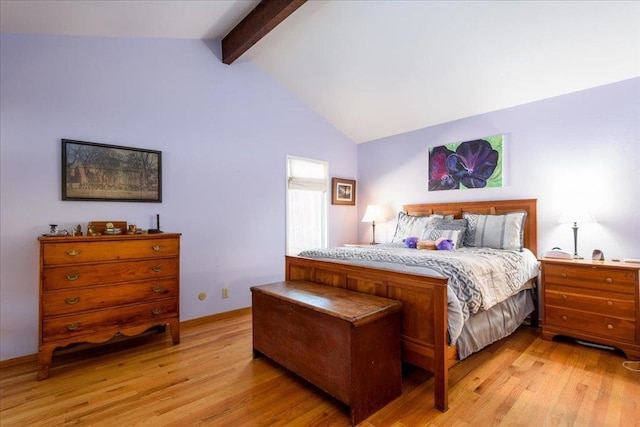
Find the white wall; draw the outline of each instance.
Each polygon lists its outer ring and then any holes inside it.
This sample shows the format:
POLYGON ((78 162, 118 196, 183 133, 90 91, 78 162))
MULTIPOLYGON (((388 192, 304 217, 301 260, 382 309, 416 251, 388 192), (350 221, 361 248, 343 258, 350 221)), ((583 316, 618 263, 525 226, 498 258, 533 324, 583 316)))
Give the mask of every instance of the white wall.
MULTIPOLYGON (((0 39, 0 144, 1 154, 0 253, 0 356, 2 360, 37 352, 38 328, 38 235, 48 232, 48 224, 55 223, 66 229, 93 220, 125 220, 146 229, 154 226, 156 213, 160 213, 163 230, 182 233, 181 298, 181 321, 251 305, 249 286, 283 279, 285 243, 285 186, 286 154, 329 161, 330 175, 356 179, 357 146, 250 62, 223 65, 219 58, 219 43, 208 45, 201 41, 176 40, 37 36, 3 34, 0 39), (161 150, 163 154, 163 203, 85 202, 61 201, 61 138, 161 150), (230 287, 230 298, 221 300, 221 288, 230 287), (209 294, 205 301, 196 299, 200 291, 209 294)), ((335 206, 330 208, 330 245, 356 240, 356 207, 335 206)))
MULTIPOLYGON (((557 220, 565 207, 582 204, 594 214, 598 223, 582 225, 579 230, 578 253, 589 258, 594 248, 603 250, 606 258, 640 258, 640 77, 625 81, 426 128, 358 145, 358 173, 360 188, 359 219, 368 203, 386 204, 395 216, 403 204, 414 203, 532 198, 538 199, 538 252, 558 246, 573 253, 573 233, 569 224, 558 224, 557 220), (504 166, 505 182, 503 188, 437 191, 428 192, 428 147, 475 139, 496 134, 507 134, 504 152, 504 166)), ((390 240, 395 229, 395 218, 376 227, 378 241, 390 240)), ((360 240, 370 239, 370 224, 359 224, 360 240)))

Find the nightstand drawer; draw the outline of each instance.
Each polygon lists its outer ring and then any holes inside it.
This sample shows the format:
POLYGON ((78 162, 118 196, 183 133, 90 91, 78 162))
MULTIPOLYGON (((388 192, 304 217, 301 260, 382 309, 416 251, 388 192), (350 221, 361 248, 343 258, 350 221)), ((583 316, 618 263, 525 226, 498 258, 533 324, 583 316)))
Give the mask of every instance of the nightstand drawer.
POLYGON ((637 281, 637 271, 611 268, 594 265, 587 266, 581 265, 552 264, 545 265, 545 282, 590 289, 601 290, 605 290, 612 292, 634 294, 637 281))
POLYGON ((606 338, 615 338, 631 342, 635 341, 635 322, 628 319, 623 319, 573 310, 550 306, 545 307, 545 324, 548 326, 553 326, 567 330, 572 330, 579 333, 596 334, 606 338))
POLYGON ((602 314, 617 317, 623 317, 633 319, 635 316, 635 301, 633 295, 627 294, 618 294, 593 291, 588 292, 584 291, 577 293, 575 288, 562 286, 553 284, 547 284, 545 288, 545 298, 546 304, 566 308, 602 314))

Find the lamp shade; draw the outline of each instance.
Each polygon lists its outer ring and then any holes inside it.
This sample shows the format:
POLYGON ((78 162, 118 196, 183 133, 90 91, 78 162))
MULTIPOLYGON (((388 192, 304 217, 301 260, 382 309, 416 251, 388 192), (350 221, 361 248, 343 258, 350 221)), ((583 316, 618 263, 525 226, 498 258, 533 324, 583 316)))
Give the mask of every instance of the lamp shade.
POLYGON ((558 220, 558 223, 575 223, 580 224, 591 223, 595 223, 596 221, 592 214, 585 210, 569 210, 562 213, 558 220))
POLYGON ((382 222, 386 220, 384 209, 379 205, 368 205, 366 209, 365 214, 361 222, 382 222))

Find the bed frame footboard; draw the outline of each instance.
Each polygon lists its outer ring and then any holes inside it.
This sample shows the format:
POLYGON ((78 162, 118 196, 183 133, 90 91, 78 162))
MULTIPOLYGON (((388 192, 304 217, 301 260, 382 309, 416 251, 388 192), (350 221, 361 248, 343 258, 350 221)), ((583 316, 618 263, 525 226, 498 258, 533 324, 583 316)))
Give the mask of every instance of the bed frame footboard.
POLYGON ((458 361, 456 348, 447 345, 447 280, 360 266, 347 265, 343 263, 290 256, 286 256, 286 280, 292 281, 303 280, 403 301, 401 342, 403 362, 417 366, 433 373, 435 382, 435 406, 442 411, 448 410, 448 369, 458 361))

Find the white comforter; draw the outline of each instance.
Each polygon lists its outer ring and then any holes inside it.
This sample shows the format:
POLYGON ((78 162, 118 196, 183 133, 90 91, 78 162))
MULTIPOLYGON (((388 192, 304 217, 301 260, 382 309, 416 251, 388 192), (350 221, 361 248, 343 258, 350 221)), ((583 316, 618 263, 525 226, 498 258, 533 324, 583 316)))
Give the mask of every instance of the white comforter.
POLYGON ((441 251, 410 249, 401 244, 386 244, 367 247, 334 248, 303 251, 298 256, 326 259, 435 277, 448 277, 449 315, 449 332, 451 343, 455 342, 465 321, 472 315, 482 310, 486 310, 516 294, 521 290, 528 280, 538 275, 538 262, 532 252, 526 249, 522 251, 501 250, 486 248, 464 248, 454 251, 441 251))

